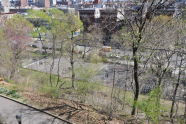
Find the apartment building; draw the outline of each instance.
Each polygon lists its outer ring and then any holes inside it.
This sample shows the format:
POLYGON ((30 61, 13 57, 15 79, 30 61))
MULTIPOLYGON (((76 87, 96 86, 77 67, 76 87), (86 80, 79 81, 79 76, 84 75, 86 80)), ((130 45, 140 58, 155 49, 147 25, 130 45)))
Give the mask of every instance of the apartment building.
POLYGON ((3 11, 6 13, 8 13, 10 8, 10 4, 9 0, 1 0, 1 4, 3 8, 3 11))
POLYGON ((49 8, 50 6, 50 0, 35 0, 35 5, 39 7, 44 7, 49 8))
POLYGON ((20 0, 21 7, 25 7, 28 6, 28 0, 20 0))

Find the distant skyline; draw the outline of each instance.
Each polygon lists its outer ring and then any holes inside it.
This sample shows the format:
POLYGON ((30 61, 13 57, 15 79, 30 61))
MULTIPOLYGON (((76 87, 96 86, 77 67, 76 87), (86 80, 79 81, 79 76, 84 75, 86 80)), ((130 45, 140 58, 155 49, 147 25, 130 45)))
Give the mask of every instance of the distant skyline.
MULTIPOLYGON (((112 1, 135 1, 133 0, 109 0, 112 1)), ((178 2, 184 2, 185 1, 186 3, 186 0, 175 0, 178 2)), ((8 0, 11 1, 21 1, 19 0, 8 0)), ((94 1, 92 0, 82 0, 85 1, 94 1)), ((100 0, 103 1, 109 1, 107 0, 100 0)), ((55 0, 58 1, 63 1, 61 0, 55 0)), ((72 0, 75 1, 79 1, 77 0, 72 0)), ((0 0, 1 1, 3 0, 0 0)))

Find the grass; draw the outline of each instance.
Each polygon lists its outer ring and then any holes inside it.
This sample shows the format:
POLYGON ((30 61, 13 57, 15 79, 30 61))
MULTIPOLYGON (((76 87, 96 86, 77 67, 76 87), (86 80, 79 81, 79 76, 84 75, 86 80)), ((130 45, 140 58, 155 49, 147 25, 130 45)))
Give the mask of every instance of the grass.
POLYGON ((35 57, 39 58, 42 58, 47 56, 51 56, 52 54, 51 53, 43 54, 39 51, 33 51, 35 52, 30 52, 30 56, 33 57, 37 58, 35 57))
POLYGON ((32 57, 42 57, 43 55, 38 51, 33 51, 35 52, 31 52, 28 54, 32 57))
POLYGON ((42 93, 47 94, 50 96, 54 96, 55 97, 60 96, 60 94, 66 93, 70 92, 74 92, 80 95, 85 95, 94 91, 95 90, 100 90, 101 88, 99 87, 101 87, 100 83, 89 82, 85 81, 76 81, 76 89, 73 89, 69 91, 69 87, 71 87, 71 80, 66 78, 64 79, 60 78, 60 80, 58 85, 56 88, 57 79, 57 75, 52 75, 52 88, 51 86, 49 78, 50 74, 37 71, 35 71, 27 69, 21 69, 19 74, 20 74, 21 77, 25 77, 22 79, 19 78, 19 80, 15 82, 18 84, 16 84, 17 86, 20 90, 24 89, 28 89, 30 88, 35 91, 38 91, 42 93), (63 84, 62 89, 61 91, 59 88, 59 86, 63 84), (59 92, 60 92, 62 93, 59 94, 59 92))
MULTIPOLYGON (((57 79, 57 75, 52 75, 53 87, 50 86, 49 75, 48 73, 45 73, 31 70, 27 69, 20 69, 19 78, 15 81, 17 82, 10 81, 15 84, 17 84, 10 88, 10 92, 12 90, 14 90, 8 94, 12 94, 21 92, 25 92, 38 93, 54 99, 59 98, 63 98, 67 99, 94 106, 98 111, 105 113, 109 112, 109 106, 111 98, 111 87, 110 87, 98 82, 92 82, 82 81, 80 80, 75 82, 76 86, 75 90, 71 88, 65 88, 71 86, 71 80, 66 78, 64 79, 60 78, 60 81, 58 87, 55 87, 57 79), (63 88, 59 88, 60 84, 63 84, 63 88)), ((114 96, 118 99, 114 99, 114 110, 117 114, 123 116, 121 117, 130 115, 132 103, 133 103, 133 93, 124 90, 120 88, 115 88, 114 91, 114 96), (123 105, 125 106, 123 109, 123 105)), ((167 115, 170 109, 171 105, 171 101, 161 99, 161 104, 165 111, 164 113, 167 115)), ((184 104, 180 104, 178 112, 182 114, 184 109, 184 104)), ((149 97, 146 95, 141 95, 140 94, 139 99, 140 102, 149 97)))

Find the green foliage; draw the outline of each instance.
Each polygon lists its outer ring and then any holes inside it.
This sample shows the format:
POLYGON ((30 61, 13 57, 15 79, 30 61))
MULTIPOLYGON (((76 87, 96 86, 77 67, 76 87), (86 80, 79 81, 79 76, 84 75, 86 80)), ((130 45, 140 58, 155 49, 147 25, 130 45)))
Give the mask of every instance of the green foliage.
POLYGON ((14 15, 13 17, 7 20, 3 28, 6 36, 8 38, 6 39, 13 40, 28 40, 29 36, 29 35, 32 31, 33 29, 33 25, 23 17, 20 15, 14 15))
POLYGON ((92 53, 87 56, 87 61, 91 62, 92 63, 96 63, 97 64, 98 63, 107 62, 107 58, 102 57, 100 56, 96 53, 92 53))
MULTIPOLYGON (((42 83, 42 85, 40 85, 39 92, 46 95, 50 97, 56 98, 60 98, 58 97, 62 96, 62 94, 66 94, 77 93, 83 100, 84 102, 84 98, 82 97, 84 97, 88 94, 92 93, 93 91, 101 89, 100 88, 100 84, 98 83, 89 82, 85 81, 77 81, 76 83, 76 87, 75 91, 74 89, 67 89, 69 88, 61 90, 59 87, 52 87, 48 84, 50 83, 42 83)), ((66 81, 66 84, 64 84, 64 87, 69 87, 70 85, 70 81, 66 81)))
POLYGON ((100 55, 93 54, 90 58, 90 62, 94 63, 98 63, 102 62, 102 57, 98 56, 100 55))
POLYGON ((92 78, 93 77, 96 75, 99 69, 98 65, 97 67, 88 65, 85 67, 81 66, 75 69, 76 77, 78 79, 84 81, 90 81, 92 78))
POLYGON ((34 28, 33 33, 32 31, 32 36, 35 38, 41 37, 38 35, 46 35, 44 34, 48 31, 47 30, 44 26, 42 26, 38 28, 34 28))
POLYGON ((24 52, 29 41, 33 41, 32 40, 31 34, 33 30, 33 25, 23 17, 21 15, 17 15, 17 14, 8 19, 6 21, 2 28, 4 36, 4 40, 1 41, 0 53, 4 53, 0 55, 1 57, 2 66, 1 66, 5 71, 3 75, 8 78, 13 78, 18 70, 18 68, 20 65, 21 61, 21 57, 23 57, 24 52))
POLYGON ((71 30, 69 31, 73 33, 77 31, 82 29, 83 28, 83 24, 79 18, 79 17, 73 14, 69 14, 67 15, 67 19, 68 29, 71 30))
POLYGON ((183 117, 177 117, 177 123, 180 124, 185 124, 186 123, 186 119, 183 117))
POLYGON ((43 11, 45 10, 28 10, 27 13, 28 11, 28 15, 25 17, 28 18, 41 19, 47 21, 50 19, 46 12, 43 11))
POLYGON ((44 11, 40 10, 28 10, 28 13, 27 18, 31 18, 31 21, 34 20, 34 23, 35 27, 32 33, 32 36, 35 37, 39 37, 39 34, 42 34, 47 32, 47 27, 42 24, 44 22, 48 22, 49 18, 49 17, 44 11))
POLYGON ((148 119, 150 119, 153 123, 158 124, 160 115, 161 115, 161 111, 162 109, 160 104, 161 88, 158 87, 156 88, 150 92, 148 98, 146 99, 141 100, 143 101, 138 101, 137 106, 137 107, 145 113, 148 119))
POLYGON ((67 16, 63 13, 64 12, 58 9, 49 9, 48 12, 47 11, 49 18, 50 16, 49 24, 51 28, 51 33, 53 34, 57 34, 58 37, 63 36, 63 38, 69 34, 70 33, 68 29, 67 16))
POLYGON ((99 83, 87 82, 83 81, 79 81, 78 83, 77 81, 77 90, 76 90, 79 95, 84 96, 85 96, 90 93, 96 90, 99 90, 101 88, 99 83))
POLYGON ((108 59, 106 57, 102 57, 102 62, 104 63, 108 63, 108 59))
POLYGON ((30 10, 29 9, 27 18, 29 18, 38 19, 38 23, 40 22, 41 23, 44 21, 46 23, 45 25, 41 24, 37 24, 40 25, 39 28, 37 28, 33 34, 35 36, 36 36, 38 32, 44 33, 45 31, 45 34, 47 29, 50 33, 51 33, 57 37, 55 38, 67 38, 67 35, 68 37, 70 33, 73 33, 77 31, 82 29, 83 25, 79 18, 76 15, 72 14, 64 14, 61 10, 53 8, 54 9, 49 9, 44 11, 42 10, 30 10))
POLYGON ((0 90, 0 94, 4 94, 11 97, 16 98, 20 98, 20 96, 17 92, 16 90, 11 90, 4 88, 1 87, 0 90))
POLYGON ((40 34, 47 33, 47 32, 52 35, 56 38, 59 39, 67 37, 70 32, 69 31, 67 27, 67 15, 64 14, 63 11, 62 11, 58 9, 49 9, 45 11, 41 10, 32 10, 28 11, 28 18, 32 18, 38 21, 36 21, 37 29, 36 27, 33 33, 33 36, 36 37, 40 34))
MULTIPOLYGON (((71 81, 68 79, 60 79, 61 81, 59 85, 62 85, 60 84, 64 83, 63 86, 64 89, 59 89, 59 87, 51 87, 49 81, 49 74, 44 73, 30 70, 26 69, 21 69, 20 72, 23 77, 27 77, 29 76, 31 80, 28 80, 28 82, 31 88, 35 88, 35 90, 40 92, 41 93, 49 96, 54 98, 58 98, 59 97, 63 94, 70 94, 74 92, 82 96, 86 96, 89 93, 94 92, 92 91, 101 89, 101 84, 97 83, 90 82, 84 81, 77 81, 77 89, 68 89, 71 85, 71 81), (67 89, 65 88, 66 86, 67 88, 67 89)), ((98 71, 91 69, 93 70, 88 70, 87 79, 90 75, 91 77, 91 72, 95 73, 98 71)), ((57 77, 56 75, 52 75, 52 79, 55 83, 57 79, 57 77)), ((82 74, 86 72, 85 70, 81 70, 82 72, 82 74)), ((26 80, 22 82, 25 83, 25 82, 27 79, 26 80)), ((21 85, 23 85, 22 83, 21 85)))
POLYGON ((43 84, 40 89, 39 91, 44 94, 50 97, 55 98, 59 98, 61 95, 61 93, 58 87, 52 87, 48 85, 44 84, 43 84))

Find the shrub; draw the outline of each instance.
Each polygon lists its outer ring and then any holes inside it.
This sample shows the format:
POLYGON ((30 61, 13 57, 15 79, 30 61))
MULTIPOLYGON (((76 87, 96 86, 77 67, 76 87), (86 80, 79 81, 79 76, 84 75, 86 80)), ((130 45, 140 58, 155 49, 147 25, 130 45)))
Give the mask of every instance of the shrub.
POLYGON ((0 88, 0 94, 4 94, 11 97, 16 98, 20 98, 20 96, 17 92, 17 90, 11 90, 4 88, 0 88))
POLYGON ((102 62, 102 57, 96 54, 92 54, 90 57, 90 62, 94 63, 98 63, 102 62))
POLYGON ((108 63, 108 59, 106 57, 102 57, 102 62, 104 63, 108 63))
POLYGON ((91 81, 92 78, 97 74, 99 70, 99 66, 98 65, 96 66, 86 65, 88 66, 81 66, 75 69, 76 77, 78 80, 85 81, 86 82, 91 81))
POLYGON ((58 87, 52 87, 48 85, 43 84, 40 89, 40 92, 50 97, 55 98, 59 98, 61 95, 61 93, 58 87))
POLYGON ((79 81, 78 83, 77 81, 77 87, 76 92, 79 93, 77 94, 81 96, 81 101, 85 102, 85 97, 89 94, 90 94, 96 90, 99 90, 100 89, 100 85, 98 83, 88 82, 83 81, 79 81))
POLYGON ((88 82, 80 81, 78 82, 77 83, 77 92, 81 95, 85 96, 89 93, 93 92, 95 90, 99 90, 100 88, 99 84, 98 83, 88 82))
POLYGON ((157 87, 159 88, 156 88, 150 92, 148 98, 141 101, 138 101, 137 106, 137 107, 145 113, 148 119, 149 119, 154 123, 158 124, 159 122, 159 116, 160 118, 162 108, 161 107, 160 103, 159 99, 160 101, 161 88, 157 87))

